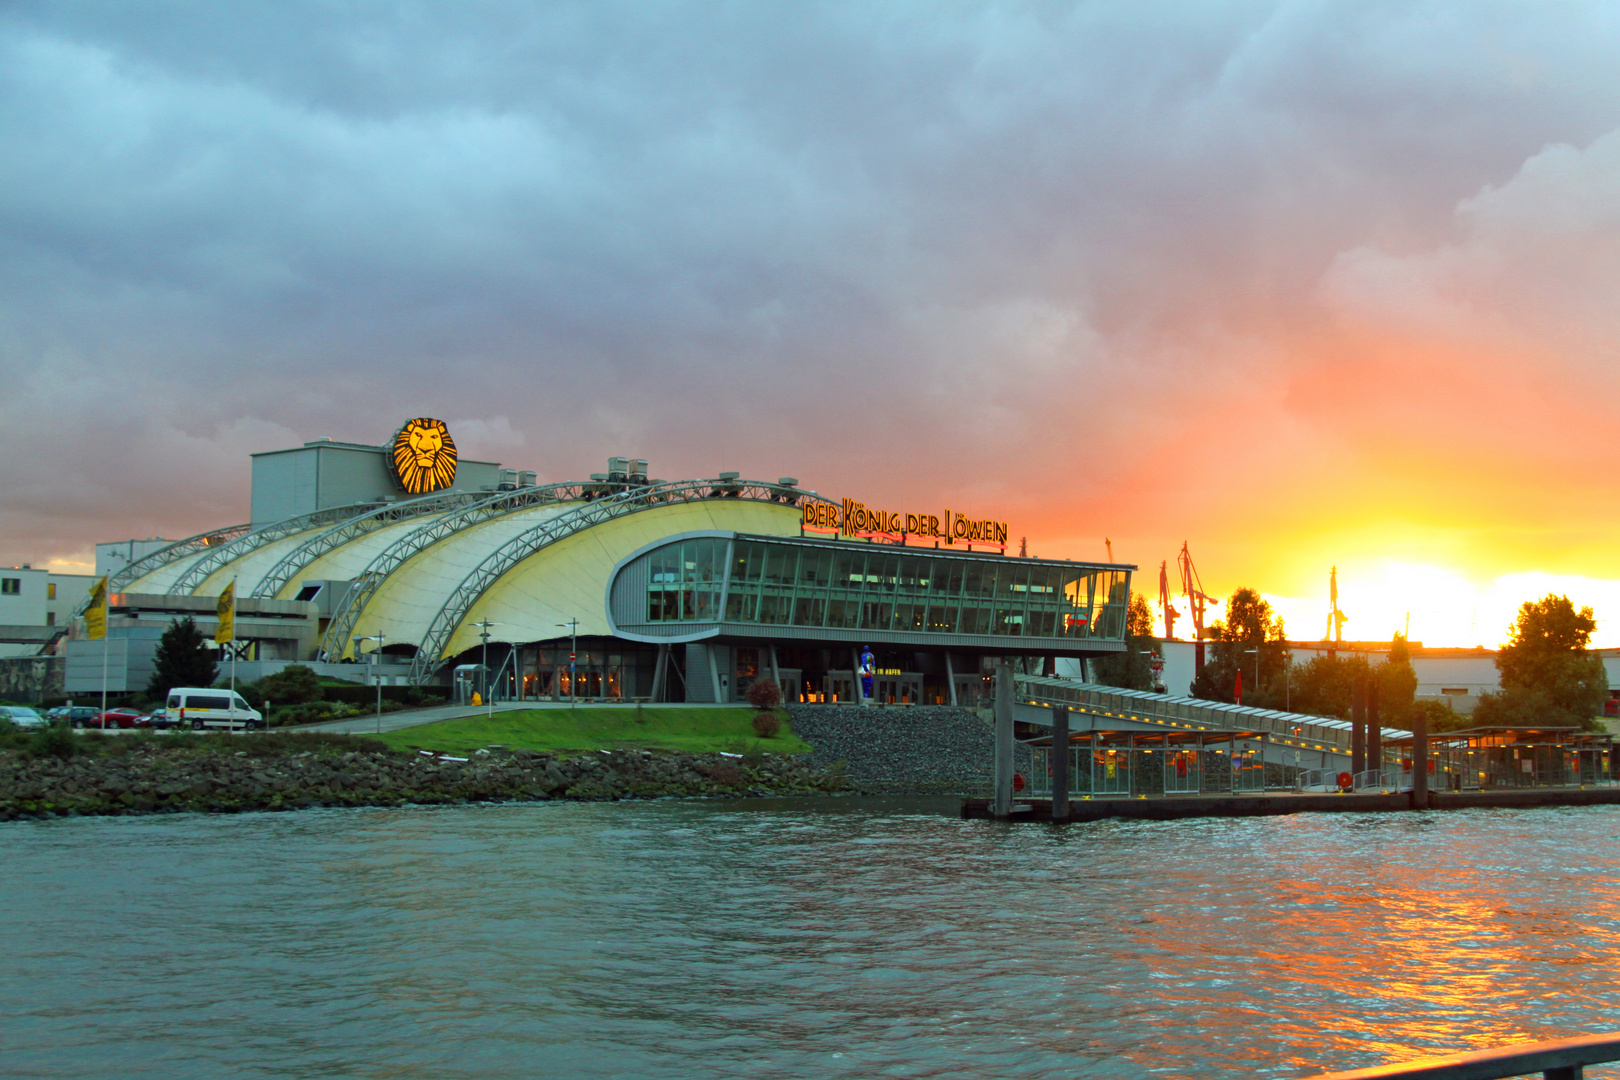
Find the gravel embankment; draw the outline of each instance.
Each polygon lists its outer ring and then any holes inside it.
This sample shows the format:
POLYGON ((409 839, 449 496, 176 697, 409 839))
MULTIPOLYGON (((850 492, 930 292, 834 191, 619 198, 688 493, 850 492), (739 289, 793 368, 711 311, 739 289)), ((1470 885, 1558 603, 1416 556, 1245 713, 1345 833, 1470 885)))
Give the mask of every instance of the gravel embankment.
POLYGON ((258 755, 227 749, 173 750, 151 747, 116 756, 59 758, 0 753, 0 820, 63 814, 114 814, 189 811, 287 810, 315 806, 348 806, 548 799, 601 800, 679 796, 700 797, 828 794, 848 791, 851 785, 835 770, 825 770, 792 755, 737 756, 624 750, 567 757, 523 752, 475 754, 466 762, 384 750, 258 755))
MULTIPOLYGON (((823 768, 843 761, 846 775, 861 791, 870 793, 979 794, 989 791, 994 751, 992 726, 969 709, 942 707, 867 707, 828 705, 788 705, 793 731, 814 748, 810 763, 823 768)), ((1019 745, 1015 764, 1027 777, 1031 759, 1028 749, 1019 745)))

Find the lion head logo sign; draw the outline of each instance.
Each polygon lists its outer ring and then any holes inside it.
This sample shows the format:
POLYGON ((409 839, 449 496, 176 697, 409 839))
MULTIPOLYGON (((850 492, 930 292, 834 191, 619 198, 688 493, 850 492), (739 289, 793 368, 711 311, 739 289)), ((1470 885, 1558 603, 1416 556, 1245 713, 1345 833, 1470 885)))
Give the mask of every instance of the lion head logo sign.
POLYGON ((407 421, 397 433, 392 443, 392 457, 396 477, 405 491, 411 494, 425 494, 449 488, 454 481, 457 463, 457 451, 445 424, 438 419, 418 418, 407 421))

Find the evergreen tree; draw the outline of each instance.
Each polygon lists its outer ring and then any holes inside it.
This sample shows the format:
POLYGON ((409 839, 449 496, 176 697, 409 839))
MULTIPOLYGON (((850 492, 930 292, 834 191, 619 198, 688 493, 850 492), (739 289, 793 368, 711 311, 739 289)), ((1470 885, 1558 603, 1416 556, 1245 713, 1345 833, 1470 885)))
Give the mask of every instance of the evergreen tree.
POLYGON ((166 700, 169 689, 176 687, 211 687, 217 678, 217 665, 193 619, 188 616, 173 623, 164 631, 155 655, 154 671, 148 686, 147 695, 155 701, 166 700))

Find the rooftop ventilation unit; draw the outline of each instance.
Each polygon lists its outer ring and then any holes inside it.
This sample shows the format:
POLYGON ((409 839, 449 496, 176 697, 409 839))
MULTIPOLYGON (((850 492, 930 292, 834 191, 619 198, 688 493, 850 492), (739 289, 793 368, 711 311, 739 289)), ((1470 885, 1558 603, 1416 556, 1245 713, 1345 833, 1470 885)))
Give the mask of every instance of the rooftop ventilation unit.
POLYGON ((645 483, 647 479, 649 462, 645 459, 633 459, 630 463, 630 474, 632 479, 641 483, 645 483))
POLYGON ((609 481, 617 483, 623 483, 628 481, 629 459, 624 457, 613 457, 608 459, 609 481))
POLYGON ((536 486, 537 480, 537 475, 535 471, 525 471, 517 471, 517 485, 519 488, 536 486))

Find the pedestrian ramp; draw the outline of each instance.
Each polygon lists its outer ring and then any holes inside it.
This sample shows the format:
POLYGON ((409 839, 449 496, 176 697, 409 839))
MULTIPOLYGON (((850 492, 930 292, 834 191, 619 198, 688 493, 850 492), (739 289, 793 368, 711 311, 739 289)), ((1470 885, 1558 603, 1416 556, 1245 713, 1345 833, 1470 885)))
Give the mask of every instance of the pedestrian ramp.
MULTIPOLYGON (((1344 754, 1351 752, 1351 723, 1339 719, 1126 689, 1047 676, 1015 675, 1016 703, 1037 708, 1022 711, 1020 718, 1036 723, 1050 723, 1048 708, 1067 705, 1071 713, 1091 717, 1090 727, 1101 728, 1109 721, 1139 729, 1178 729, 1186 731, 1235 731, 1264 734, 1272 744, 1344 754)), ((1385 741, 1409 735, 1405 730, 1380 728, 1385 741)))

